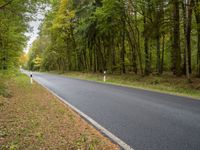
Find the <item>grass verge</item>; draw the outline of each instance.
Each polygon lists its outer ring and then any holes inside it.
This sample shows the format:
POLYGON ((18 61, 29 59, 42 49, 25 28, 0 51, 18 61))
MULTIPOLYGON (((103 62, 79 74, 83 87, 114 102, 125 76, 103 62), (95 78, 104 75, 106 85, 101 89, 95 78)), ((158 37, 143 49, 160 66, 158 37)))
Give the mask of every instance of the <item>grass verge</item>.
POLYGON ((86 150, 107 150, 105 149, 112 150, 119 149, 119 147, 111 142, 85 121, 77 114, 68 107, 61 102, 54 96, 44 89, 44 88, 37 84, 30 85, 29 80, 25 75, 19 74, 13 79, 9 79, 8 83, 10 92, 12 96, 6 98, 0 95, 0 150, 16 150, 21 149, 19 150, 27 149, 25 150, 42 149, 49 149, 86 150))
MULTIPOLYGON (((171 75, 166 74, 161 76, 151 76, 143 77, 139 75, 128 74, 122 75, 116 75, 108 74, 106 78, 106 83, 123 86, 136 88, 154 91, 166 93, 176 95, 189 97, 197 99, 200 99, 200 78, 192 78, 192 83, 188 83, 188 81, 183 77, 178 77, 171 75)), ((103 82, 103 76, 102 74, 90 73, 72 72, 69 72, 65 73, 60 73, 62 75, 66 76, 80 79, 89 80, 100 82, 103 82)), ((55 72, 50 72, 54 74, 59 74, 55 72)))

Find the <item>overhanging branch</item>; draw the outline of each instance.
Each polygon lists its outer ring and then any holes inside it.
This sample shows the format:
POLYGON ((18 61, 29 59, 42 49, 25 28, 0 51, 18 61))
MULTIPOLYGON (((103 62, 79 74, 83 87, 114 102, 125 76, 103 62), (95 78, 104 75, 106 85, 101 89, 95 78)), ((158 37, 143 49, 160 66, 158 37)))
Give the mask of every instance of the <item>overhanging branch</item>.
POLYGON ((0 9, 3 9, 13 1, 14 0, 11 0, 6 3, 2 5, 0 5, 0 9))

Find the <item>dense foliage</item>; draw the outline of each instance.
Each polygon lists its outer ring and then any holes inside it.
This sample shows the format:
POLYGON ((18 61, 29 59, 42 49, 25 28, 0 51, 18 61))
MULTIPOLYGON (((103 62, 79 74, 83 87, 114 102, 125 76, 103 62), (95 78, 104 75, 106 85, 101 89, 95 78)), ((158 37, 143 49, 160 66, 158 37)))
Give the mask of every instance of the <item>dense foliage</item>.
POLYGON ((26 35, 25 37, 25 31, 26 33, 29 29, 28 22, 33 19, 32 16, 37 10, 38 6, 42 6, 40 5, 45 2, 41 0, 28 0, 30 1, 24 0, 0 0, 0 96, 9 97, 10 93, 7 89, 7 82, 6 84, 7 79, 12 77, 16 74, 18 69, 19 69, 19 66, 23 64, 27 59, 25 55, 23 55, 23 50, 26 45, 27 39, 26 35))
POLYGON ((19 67, 19 57, 23 54, 23 50, 26 45, 27 38, 24 33, 28 31, 29 27, 28 22, 32 19, 31 14, 35 12, 38 5, 39 4, 41 4, 42 0, 28 0, 30 1, 24 0, 0 0, 0 71, 5 70, 10 70, 19 67))
POLYGON ((198 0, 135 0, 60 0, 59 2, 52 5, 52 11, 46 17, 45 21, 41 27, 40 37, 34 43, 30 51, 28 65, 29 69, 37 70, 81 71, 85 71, 102 72, 106 70, 110 73, 123 73, 130 72, 139 73, 142 75, 157 74, 161 74, 165 71, 170 72, 178 76, 186 74, 189 80, 191 73, 200 76, 200 1, 198 0))

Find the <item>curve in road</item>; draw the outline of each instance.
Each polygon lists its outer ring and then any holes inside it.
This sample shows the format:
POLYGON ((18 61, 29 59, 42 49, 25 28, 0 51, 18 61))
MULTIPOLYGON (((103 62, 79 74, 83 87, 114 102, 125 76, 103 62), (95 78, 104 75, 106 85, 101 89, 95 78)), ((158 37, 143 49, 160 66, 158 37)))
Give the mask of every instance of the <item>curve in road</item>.
POLYGON ((154 92, 130 88, 99 83, 77 79, 69 78, 61 76, 42 73, 34 73, 33 75, 34 79, 52 91, 72 105, 90 117, 136 150, 200 150, 200 101, 189 98, 176 96, 154 92))

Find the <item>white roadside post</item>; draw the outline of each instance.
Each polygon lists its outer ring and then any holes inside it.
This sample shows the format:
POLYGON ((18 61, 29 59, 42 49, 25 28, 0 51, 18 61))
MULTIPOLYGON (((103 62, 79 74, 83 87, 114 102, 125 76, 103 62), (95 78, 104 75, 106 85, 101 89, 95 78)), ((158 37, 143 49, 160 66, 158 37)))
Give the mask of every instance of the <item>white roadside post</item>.
POLYGON ((33 76, 31 71, 30 76, 30 81, 32 85, 33 83, 33 76))
POLYGON ((104 76, 103 81, 106 82, 106 71, 104 71, 104 76))

